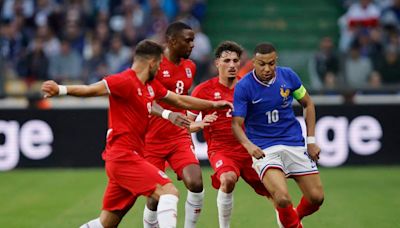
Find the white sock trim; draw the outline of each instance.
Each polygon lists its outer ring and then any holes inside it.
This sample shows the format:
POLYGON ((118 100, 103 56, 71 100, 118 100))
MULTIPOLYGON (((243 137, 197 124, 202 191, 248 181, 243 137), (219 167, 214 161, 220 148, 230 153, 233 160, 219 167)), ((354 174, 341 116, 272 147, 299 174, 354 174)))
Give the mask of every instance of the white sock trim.
POLYGON ((148 208, 146 204, 144 209, 143 216, 143 222, 144 227, 153 227, 158 224, 157 215, 157 211, 153 211, 148 208))
POLYGON ((94 219, 85 224, 84 223, 81 227, 80 225, 80 228, 104 228, 100 221, 100 218, 95 218, 97 219, 94 219))

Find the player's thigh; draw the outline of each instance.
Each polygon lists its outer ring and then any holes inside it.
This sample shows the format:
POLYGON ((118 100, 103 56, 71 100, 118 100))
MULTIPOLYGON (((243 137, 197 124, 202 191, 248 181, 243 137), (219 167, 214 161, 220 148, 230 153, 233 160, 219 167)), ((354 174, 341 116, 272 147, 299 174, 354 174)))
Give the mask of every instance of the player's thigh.
MULTIPOLYGON (((270 197, 270 195, 263 183, 256 172, 252 167, 245 159, 240 174, 244 181, 252 187, 256 193, 262 196, 265 196, 270 197)), ((250 161, 251 163, 251 159, 249 159, 250 161)))
POLYGON ((317 201, 322 201, 324 197, 324 192, 322 182, 320 178, 320 176, 317 172, 317 174, 313 174, 300 176, 293 176, 296 181, 303 194, 308 200, 312 202, 317 201))
POLYGON ((108 172, 111 171, 114 179, 121 187, 129 191, 136 196, 143 195, 147 196, 151 195, 154 191, 157 185, 163 185, 172 182, 164 172, 148 162, 143 158, 138 155, 137 156, 127 161, 121 162, 110 162, 108 172))
POLYGON ((114 214, 119 214, 116 212, 121 211, 128 211, 134 203, 136 200, 137 196, 126 189, 122 187, 113 179, 109 179, 104 195, 103 200, 103 210, 110 211, 108 212, 113 212, 113 214, 106 213, 106 215, 104 215, 106 220, 109 221, 113 220, 114 214))
POLYGON ((189 173, 189 176, 192 172, 194 176, 195 175, 201 177, 201 170, 199 164, 199 162, 195 154, 194 148, 190 140, 185 138, 183 139, 177 140, 174 144, 174 150, 168 155, 168 159, 167 160, 171 167, 177 175, 179 179, 182 179, 184 174, 183 173, 184 168, 190 165, 194 165, 198 166, 194 171, 189 173))
POLYGON ((215 189, 219 189, 221 184, 221 175, 225 173, 229 173, 233 172, 234 173, 236 177, 236 182, 240 174, 240 167, 238 167, 236 163, 228 156, 222 153, 215 152, 210 154, 209 159, 210 164, 213 170, 214 170, 214 174, 211 175, 212 185, 215 189))
POLYGON ((288 190, 287 181, 285 173, 280 169, 276 168, 269 168, 265 173, 263 178, 262 181, 264 185, 268 191, 272 196, 272 197, 281 196, 285 196, 289 195, 288 190))

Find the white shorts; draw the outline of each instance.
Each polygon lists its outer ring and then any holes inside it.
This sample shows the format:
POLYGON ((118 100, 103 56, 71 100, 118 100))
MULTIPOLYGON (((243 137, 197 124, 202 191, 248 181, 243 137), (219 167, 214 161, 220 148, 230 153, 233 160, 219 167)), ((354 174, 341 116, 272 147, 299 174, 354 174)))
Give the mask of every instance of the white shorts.
POLYGON ((307 175, 311 174, 318 173, 318 169, 316 164, 309 156, 306 147, 295 146, 276 145, 267 148, 263 150, 265 157, 261 159, 257 159, 252 156, 253 162, 253 167, 258 174, 261 180, 262 180, 266 171, 270 168, 274 168, 281 169, 285 173, 286 177, 294 176, 307 175))

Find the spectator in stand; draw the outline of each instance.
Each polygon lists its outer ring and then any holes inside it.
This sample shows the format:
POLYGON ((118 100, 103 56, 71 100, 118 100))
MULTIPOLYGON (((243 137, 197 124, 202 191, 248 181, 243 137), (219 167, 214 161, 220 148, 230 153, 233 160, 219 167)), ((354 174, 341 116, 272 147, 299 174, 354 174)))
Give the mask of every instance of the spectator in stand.
POLYGON ((49 61, 45 54, 43 49, 44 45, 43 41, 39 38, 36 38, 31 48, 31 49, 25 57, 20 59, 20 61, 18 64, 18 68, 20 77, 24 78, 28 83, 34 82, 36 80, 48 80, 48 71, 49 61))
POLYGON ((124 46, 121 38, 120 34, 114 34, 112 38, 110 48, 107 54, 106 55, 106 59, 110 74, 111 73, 115 73, 119 71, 121 66, 127 62, 131 60, 131 49, 126 46, 124 46))
POLYGON ((205 81, 207 75, 210 62, 210 55, 212 51, 211 43, 208 37, 205 33, 202 32, 200 25, 195 26, 197 27, 192 27, 194 32, 195 32, 194 47, 191 53, 190 57, 195 63, 197 67, 196 75, 195 80, 195 84, 199 84, 200 82, 205 81))
POLYGON ((50 59, 49 75, 52 80, 60 82, 65 81, 82 81, 81 72, 82 74, 82 59, 80 55, 76 50, 72 49, 70 44, 68 40, 62 40, 61 45, 61 51, 59 55, 57 55, 50 59))
POLYGON ((349 54, 345 59, 344 67, 346 68, 344 70, 346 85, 352 88, 359 89, 368 87, 368 83, 370 75, 372 71, 372 64, 369 58, 361 55, 360 50, 360 44, 357 40, 352 43, 349 54))
POLYGON ((399 29, 400 29, 400 0, 393 0, 393 3, 388 7, 383 10, 381 15, 380 20, 381 24, 385 27, 393 27, 399 29))
POLYGON ((93 38, 91 43, 90 44, 90 49, 87 54, 85 61, 84 67, 84 71, 83 76, 84 74, 85 82, 88 84, 92 84, 96 82, 101 80, 104 76, 108 74, 108 68, 103 46, 102 46, 100 41, 95 38, 93 38))
POLYGON ((341 51, 347 51, 350 44, 354 38, 359 32, 361 29, 378 27, 379 22, 380 10, 371 0, 360 0, 359 2, 352 4, 348 10, 339 20, 339 25, 341 29, 340 45, 339 46, 341 51))
POLYGON ((44 52, 48 58, 51 58, 59 54, 61 50, 61 45, 60 40, 56 37, 51 29, 47 25, 43 25, 38 27, 36 33, 38 38, 42 39, 44 52))
POLYGON ((311 84, 314 89, 331 88, 336 87, 338 82, 339 64, 339 59, 337 54, 331 37, 325 37, 321 39, 318 52, 313 56, 309 63, 309 69, 311 84))
POLYGON ((396 48, 394 47, 388 47, 385 52, 385 54, 382 62, 377 69, 378 72, 384 85, 400 85, 400 65, 399 54, 396 48))

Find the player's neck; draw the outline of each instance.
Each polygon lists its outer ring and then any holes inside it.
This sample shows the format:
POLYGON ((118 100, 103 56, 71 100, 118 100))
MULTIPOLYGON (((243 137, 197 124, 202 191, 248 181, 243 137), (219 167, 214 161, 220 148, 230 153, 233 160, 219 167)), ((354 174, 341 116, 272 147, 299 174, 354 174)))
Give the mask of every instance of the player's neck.
POLYGON ((235 77, 219 77, 219 83, 229 88, 230 89, 231 89, 235 86, 237 82, 237 78, 235 77))
POLYGON ((180 62, 181 57, 180 57, 176 55, 167 47, 164 52, 164 55, 168 60, 176 65, 178 65, 180 62))
POLYGON ((145 85, 149 78, 149 72, 148 68, 149 68, 148 64, 144 64, 138 61, 135 61, 131 68, 136 74, 137 78, 145 85))

